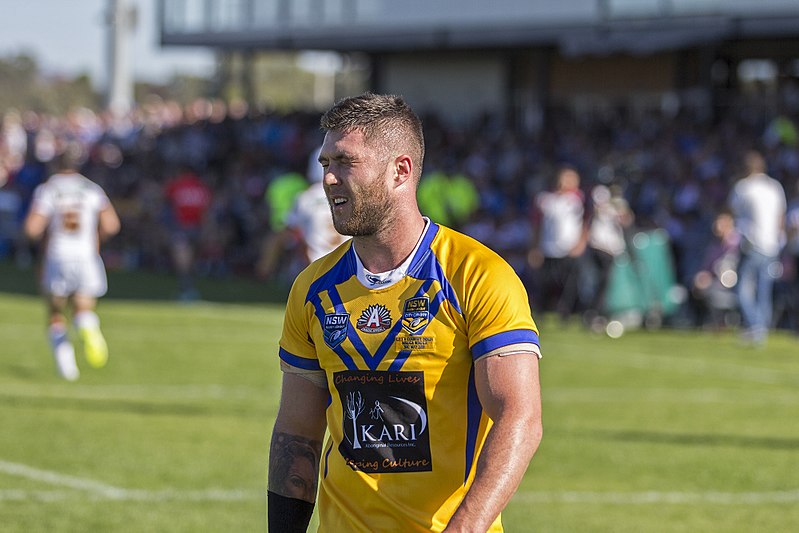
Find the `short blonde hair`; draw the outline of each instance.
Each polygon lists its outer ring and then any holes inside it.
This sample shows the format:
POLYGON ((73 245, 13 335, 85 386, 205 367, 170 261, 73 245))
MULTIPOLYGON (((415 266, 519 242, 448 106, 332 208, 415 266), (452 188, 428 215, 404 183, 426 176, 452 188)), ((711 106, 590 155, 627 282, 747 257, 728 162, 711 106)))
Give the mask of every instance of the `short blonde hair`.
POLYGON ((363 133, 367 141, 377 147, 385 158, 391 157, 393 151, 407 151, 411 157, 415 166, 414 177, 418 182, 421 172, 425 151, 423 131, 421 120, 400 95, 381 95, 368 92, 357 96, 349 97, 340 100, 321 117, 320 123, 323 131, 338 131, 343 132, 357 130, 363 133))

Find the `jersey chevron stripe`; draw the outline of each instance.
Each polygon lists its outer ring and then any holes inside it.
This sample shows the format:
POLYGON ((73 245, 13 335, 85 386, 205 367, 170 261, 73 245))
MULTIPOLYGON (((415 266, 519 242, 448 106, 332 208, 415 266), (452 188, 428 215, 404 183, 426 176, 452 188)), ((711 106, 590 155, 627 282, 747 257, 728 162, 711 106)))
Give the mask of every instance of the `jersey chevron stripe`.
POLYGON ((355 261, 351 247, 350 240, 343 246, 347 246, 347 251, 337 263, 310 286, 306 294, 306 302, 317 297, 319 293, 323 291, 322 287, 335 286, 345 281, 355 273, 355 261))

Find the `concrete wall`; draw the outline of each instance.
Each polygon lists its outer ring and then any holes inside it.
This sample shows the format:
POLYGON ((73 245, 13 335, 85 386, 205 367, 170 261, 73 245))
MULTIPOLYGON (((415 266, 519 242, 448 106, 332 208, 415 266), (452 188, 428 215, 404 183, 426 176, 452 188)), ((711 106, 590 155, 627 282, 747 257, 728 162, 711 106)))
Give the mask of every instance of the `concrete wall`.
POLYGON ((434 110, 451 120, 470 118, 476 113, 486 110, 500 113, 504 108, 506 100, 504 79, 506 79, 505 64, 498 55, 493 53, 473 54, 459 54, 392 55, 386 58, 381 65, 381 78, 378 82, 378 87, 386 88, 392 92, 402 94, 417 111, 434 110))

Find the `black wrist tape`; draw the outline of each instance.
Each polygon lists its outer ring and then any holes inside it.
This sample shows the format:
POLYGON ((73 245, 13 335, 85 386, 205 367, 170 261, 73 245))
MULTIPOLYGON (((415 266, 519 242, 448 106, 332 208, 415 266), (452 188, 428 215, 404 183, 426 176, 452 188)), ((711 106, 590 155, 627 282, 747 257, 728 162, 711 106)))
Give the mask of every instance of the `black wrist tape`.
POLYGON ((268 490, 268 531, 271 533, 306 533, 314 508, 314 504, 300 499, 286 497, 268 490))

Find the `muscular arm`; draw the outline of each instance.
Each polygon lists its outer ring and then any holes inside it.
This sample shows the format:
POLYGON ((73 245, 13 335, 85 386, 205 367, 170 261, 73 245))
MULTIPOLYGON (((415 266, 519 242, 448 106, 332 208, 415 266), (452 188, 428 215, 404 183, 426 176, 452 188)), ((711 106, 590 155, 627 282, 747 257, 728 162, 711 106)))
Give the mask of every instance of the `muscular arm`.
POLYGON ((475 364, 475 377, 478 394, 483 407, 493 423, 477 463, 475 479, 466 496, 450 521, 445 531, 450 532, 480 531, 485 532, 514 494, 542 438, 542 430, 538 362, 536 356, 530 353, 503 356, 492 356, 478 360, 475 364))
POLYGON ((285 497, 303 500, 311 503, 315 503, 318 481, 319 465, 325 428, 325 410, 328 394, 327 390, 319 387, 308 380, 294 374, 284 373, 280 405, 272 436, 269 458, 268 490, 285 497))

